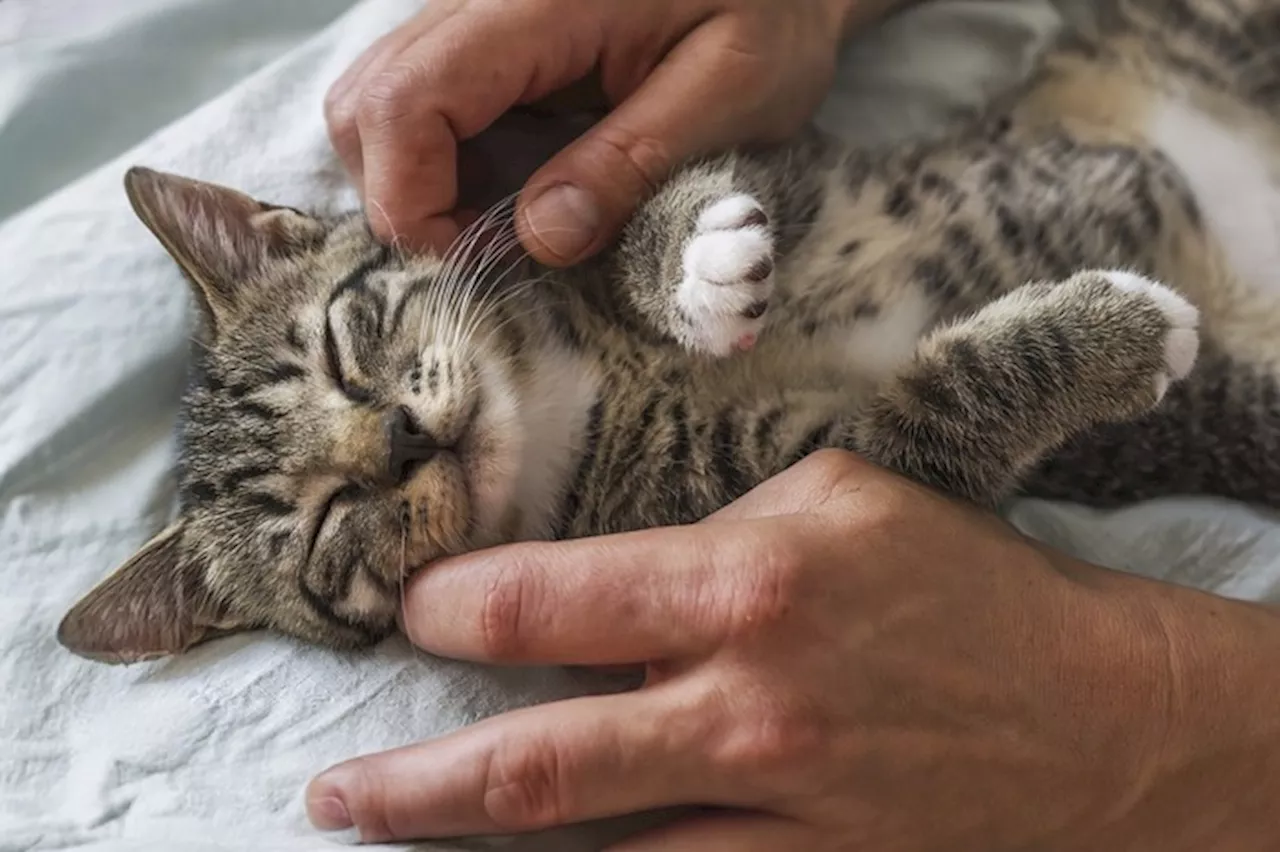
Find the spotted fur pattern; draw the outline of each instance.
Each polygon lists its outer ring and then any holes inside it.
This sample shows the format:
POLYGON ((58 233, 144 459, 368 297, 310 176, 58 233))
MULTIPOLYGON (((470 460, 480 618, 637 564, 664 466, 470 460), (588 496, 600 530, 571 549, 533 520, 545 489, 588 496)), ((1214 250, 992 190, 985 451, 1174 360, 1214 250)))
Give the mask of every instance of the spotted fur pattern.
POLYGON ((820 447, 845 447, 934 487, 989 506, 1020 492, 1105 504, 1170 494, 1212 494, 1280 505, 1279 311, 1242 276, 1186 171, 1149 130, 1153 103, 1182 102, 1217 116, 1280 164, 1280 3, 1275 0, 1133 0, 1115 3, 1048 55, 1029 86, 941 141, 888 152, 853 151, 815 132, 778 149, 737 151, 683 166, 638 213, 611 254, 573 271, 551 272, 511 261, 509 232, 478 226, 445 257, 407 257, 378 245, 359 216, 329 222, 197 182, 135 169, 127 180, 135 208, 193 281, 203 328, 183 412, 180 519, 78 604, 59 631, 65 645, 93 659, 128 661, 177 652, 226 631, 266 627, 335 647, 365 645, 391 631, 401 583, 413 570, 441 556, 511 540, 583 536, 698 520, 820 447))

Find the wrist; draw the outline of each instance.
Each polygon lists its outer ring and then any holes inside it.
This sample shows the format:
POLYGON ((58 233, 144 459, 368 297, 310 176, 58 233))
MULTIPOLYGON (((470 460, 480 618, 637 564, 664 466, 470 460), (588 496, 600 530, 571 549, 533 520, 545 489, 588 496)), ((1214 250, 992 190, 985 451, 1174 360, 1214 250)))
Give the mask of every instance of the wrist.
POLYGON ((1126 706, 1118 737, 1135 744, 1133 769, 1109 818, 1072 849, 1104 848, 1116 852, 1143 852, 1155 848, 1172 852, 1212 849, 1223 852, 1254 852, 1273 848, 1280 821, 1275 804, 1280 797, 1280 713, 1275 712, 1280 681, 1280 616, 1270 609, 1132 577, 1112 574, 1104 583, 1132 629, 1128 640, 1140 660, 1128 675, 1134 690, 1117 681, 1116 688, 1135 697, 1126 706))

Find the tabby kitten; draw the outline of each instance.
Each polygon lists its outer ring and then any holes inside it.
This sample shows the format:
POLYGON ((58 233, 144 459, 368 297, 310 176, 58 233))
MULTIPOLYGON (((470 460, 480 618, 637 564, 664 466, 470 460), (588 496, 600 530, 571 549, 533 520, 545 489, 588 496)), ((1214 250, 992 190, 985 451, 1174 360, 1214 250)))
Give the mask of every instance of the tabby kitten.
POLYGON ((445 257, 408 257, 378 244, 358 215, 328 221, 196 181, 134 168, 125 180, 134 208, 189 277, 201 315, 200 343, 183 407, 179 519, 75 606, 58 631, 65 646, 92 659, 127 662, 176 653, 223 632, 265 627, 334 647, 364 646, 391 632, 403 578, 437 557, 513 540, 580 536, 696 521, 820 447, 851 448, 909 477, 988 505, 1018 492, 1104 504, 1171 494, 1210 494, 1280 505, 1280 309, 1280 3, 1275 0, 1123 0, 1048 54, 1035 78, 1013 98, 944 140, 881 154, 849 149, 814 133, 781 148, 736 152, 684 166, 637 214, 611 255, 568 273, 507 265, 510 231, 474 229, 445 257))

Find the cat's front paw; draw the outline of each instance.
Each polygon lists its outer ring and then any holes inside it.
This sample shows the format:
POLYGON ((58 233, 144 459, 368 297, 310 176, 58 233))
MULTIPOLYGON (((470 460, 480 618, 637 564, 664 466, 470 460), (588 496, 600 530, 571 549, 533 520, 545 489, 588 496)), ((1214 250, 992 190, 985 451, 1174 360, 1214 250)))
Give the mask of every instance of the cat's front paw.
POLYGON ((680 338, 689 348, 718 357, 752 348, 763 326, 774 287, 774 241, 767 214, 758 202, 748 195, 738 194, 716 201, 702 212, 683 253, 683 276, 676 292, 676 301, 681 321, 680 338))
POLYGON ((1185 378, 1191 371, 1196 361, 1199 347, 1199 312, 1191 303, 1170 288, 1138 274, 1119 270, 1103 272, 1102 277, 1111 285, 1131 297, 1151 304, 1162 314, 1168 326, 1163 339, 1163 367, 1152 378, 1157 401, 1162 400, 1171 383, 1185 378))

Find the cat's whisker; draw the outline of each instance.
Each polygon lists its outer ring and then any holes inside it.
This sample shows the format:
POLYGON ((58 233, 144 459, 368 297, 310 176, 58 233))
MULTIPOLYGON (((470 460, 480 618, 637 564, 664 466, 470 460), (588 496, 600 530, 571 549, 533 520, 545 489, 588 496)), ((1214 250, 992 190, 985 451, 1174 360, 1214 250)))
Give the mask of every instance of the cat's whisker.
POLYGON ((481 339, 481 343, 486 343, 496 336, 505 328, 512 323, 530 316, 538 314, 538 308, 533 308, 518 313, 510 314, 502 319, 503 320, 493 326, 488 332, 485 337, 481 339))
POLYGON ((519 244, 519 239, 513 230, 504 230, 497 233, 494 239, 485 245, 480 254, 470 265, 468 271, 468 281, 473 284, 478 283, 495 263, 499 261, 514 247, 519 244))
MULTIPOLYGON (((440 339, 439 327, 443 325, 456 326, 455 314, 460 321, 462 313, 462 307, 470 298, 469 290, 475 277, 469 271, 472 265, 471 257, 482 236, 490 231, 502 218, 511 215, 507 208, 517 198, 514 194, 494 205, 467 228, 451 248, 444 267, 439 301, 433 305, 432 315, 437 327, 431 339, 440 339)), ((488 252, 493 243, 489 242, 481 252, 488 252)), ((497 240, 505 239, 499 229, 497 240)))
MULTIPOLYGON (((465 268, 465 262, 477 241, 486 228, 492 214, 491 210, 462 230, 446 251, 442 259, 439 279, 430 299, 424 302, 419 334, 420 340, 424 340, 427 319, 432 316, 439 325, 440 307, 450 301, 460 275, 465 268)), ((438 334, 433 333, 432 339, 436 339, 438 334)))
MULTIPOLYGON (((403 620, 406 616, 405 609, 407 577, 408 572, 407 549, 410 522, 409 513, 404 513, 401 517, 401 536, 398 578, 399 594, 398 605, 403 620)), ((410 642, 411 652, 415 658, 421 658, 425 656, 417 646, 410 642)))
POLYGON ((381 216, 391 229, 392 239, 388 244, 390 248, 396 251, 400 251, 404 241, 403 235, 396 231, 391 224, 391 221, 387 214, 385 207, 374 199, 369 199, 369 203, 381 216))
POLYGON ((446 271, 453 271, 455 267, 465 267, 471 251, 482 234, 489 230, 502 217, 510 215, 505 208, 515 199, 514 195, 495 204, 460 233, 444 259, 446 271))
POLYGON ((513 193, 497 203, 468 228, 467 238, 458 240, 450 253, 440 293, 449 310, 433 312, 437 325, 447 325, 452 331, 450 347, 455 347, 471 338, 475 329, 487 315, 487 311, 477 311, 468 319, 467 313, 475 303, 489 301, 492 294, 529 255, 525 252, 511 262, 507 269, 494 276, 493 271, 521 242, 513 226, 514 220, 500 224, 500 219, 512 216, 514 203, 520 193, 513 193), (497 235, 481 248, 477 257, 472 257, 478 244, 478 236, 497 225, 497 235))
POLYGON ((490 211, 478 219, 463 232, 455 243, 444 265, 444 279, 451 285, 455 285, 469 266, 472 254, 480 243, 482 237, 490 231, 498 216, 499 211, 490 211))
POLYGON ((492 274, 497 265, 520 243, 515 233, 509 233, 493 245, 491 250, 487 251, 470 277, 465 291, 456 304, 457 312, 453 340, 454 345, 461 345, 469 339, 476 325, 483 321, 484 311, 475 309, 492 301, 491 296, 510 272, 518 266, 528 255, 522 252, 502 274, 496 276, 492 274), (476 310, 470 320, 465 322, 467 310, 476 310), (477 292, 482 286, 485 290, 477 297, 477 292))
POLYGON ((477 327, 486 317, 527 292, 536 284, 544 280, 546 276, 540 276, 536 278, 524 280, 517 282, 495 298, 489 299, 476 305, 476 312, 473 316, 473 321, 468 324, 468 332, 473 334, 477 327))
POLYGON ((484 295, 480 298, 485 298, 495 290, 510 272, 520 264, 528 255, 522 252, 503 273, 495 276, 490 275, 519 243, 518 237, 512 233, 493 245, 492 249, 480 258, 472 275, 470 291, 467 295, 469 299, 473 299, 476 291, 482 286, 486 287, 484 295))
MULTIPOLYGON (((500 302, 485 306, 483 310, 477 311, 469 320, 466 332, 461 336, 457 345, 464 350, 470 349, 475 343, 475 335, 487 320, 500 310, 502 306, 507 300, 505 299, 500 302)), ((481 341, 486 343, 492 339, 498 330, 506 325, 506 319, 482 337, 481 341)))
POLYGON ((508 267, 502 274, 497 277, 480 299, 468 300, 468 304, 476 306, 475 312, 463 330, 459 332, 460 343, 465 346, 469 345, 476 329, 491 315, 507 302, 518 297, 529 289, 528 282, 517 282, 509 287, 496 299, 492 298, 493 292, 505 278, 509 275, 529 256, 523 251, 508 267))
POLYGON ((474 232, 464 230, 449 248, 444 257, 438 279, 435 286, 423 301, 419 326, 419 349, 426 343, 429 318, 437 327, 432 329, 431 340, 439 338, 438 331, 440 306, 446 303, 449 293, 453 287, 454 271, 457 265, 456 258, 459 252, 466 252, 469 239, 474 239, 474 232))
MULTIPOLYGON (((528 291, 530 287, 524 282, 520 282, 510 288, 496 299, 488 299, 473 305, 473 313, 468 317, 465 326, 459 333, 458 345, 463 348, 468 348, 473 344, 476 333, 488 319, 498 312, 509 302, 514 300, 528 291)), ((486 342, 492 338, 492 334, 488 334, 483 338, 486 342)))
MULTIPOLYGON (((536 307, 507 315, 487 329, 484 334, 478 341, 478 346, 487 347, 507 326, 538 313, 536 307)), ((472 341, 467 344, 472 346, 472 341)))

